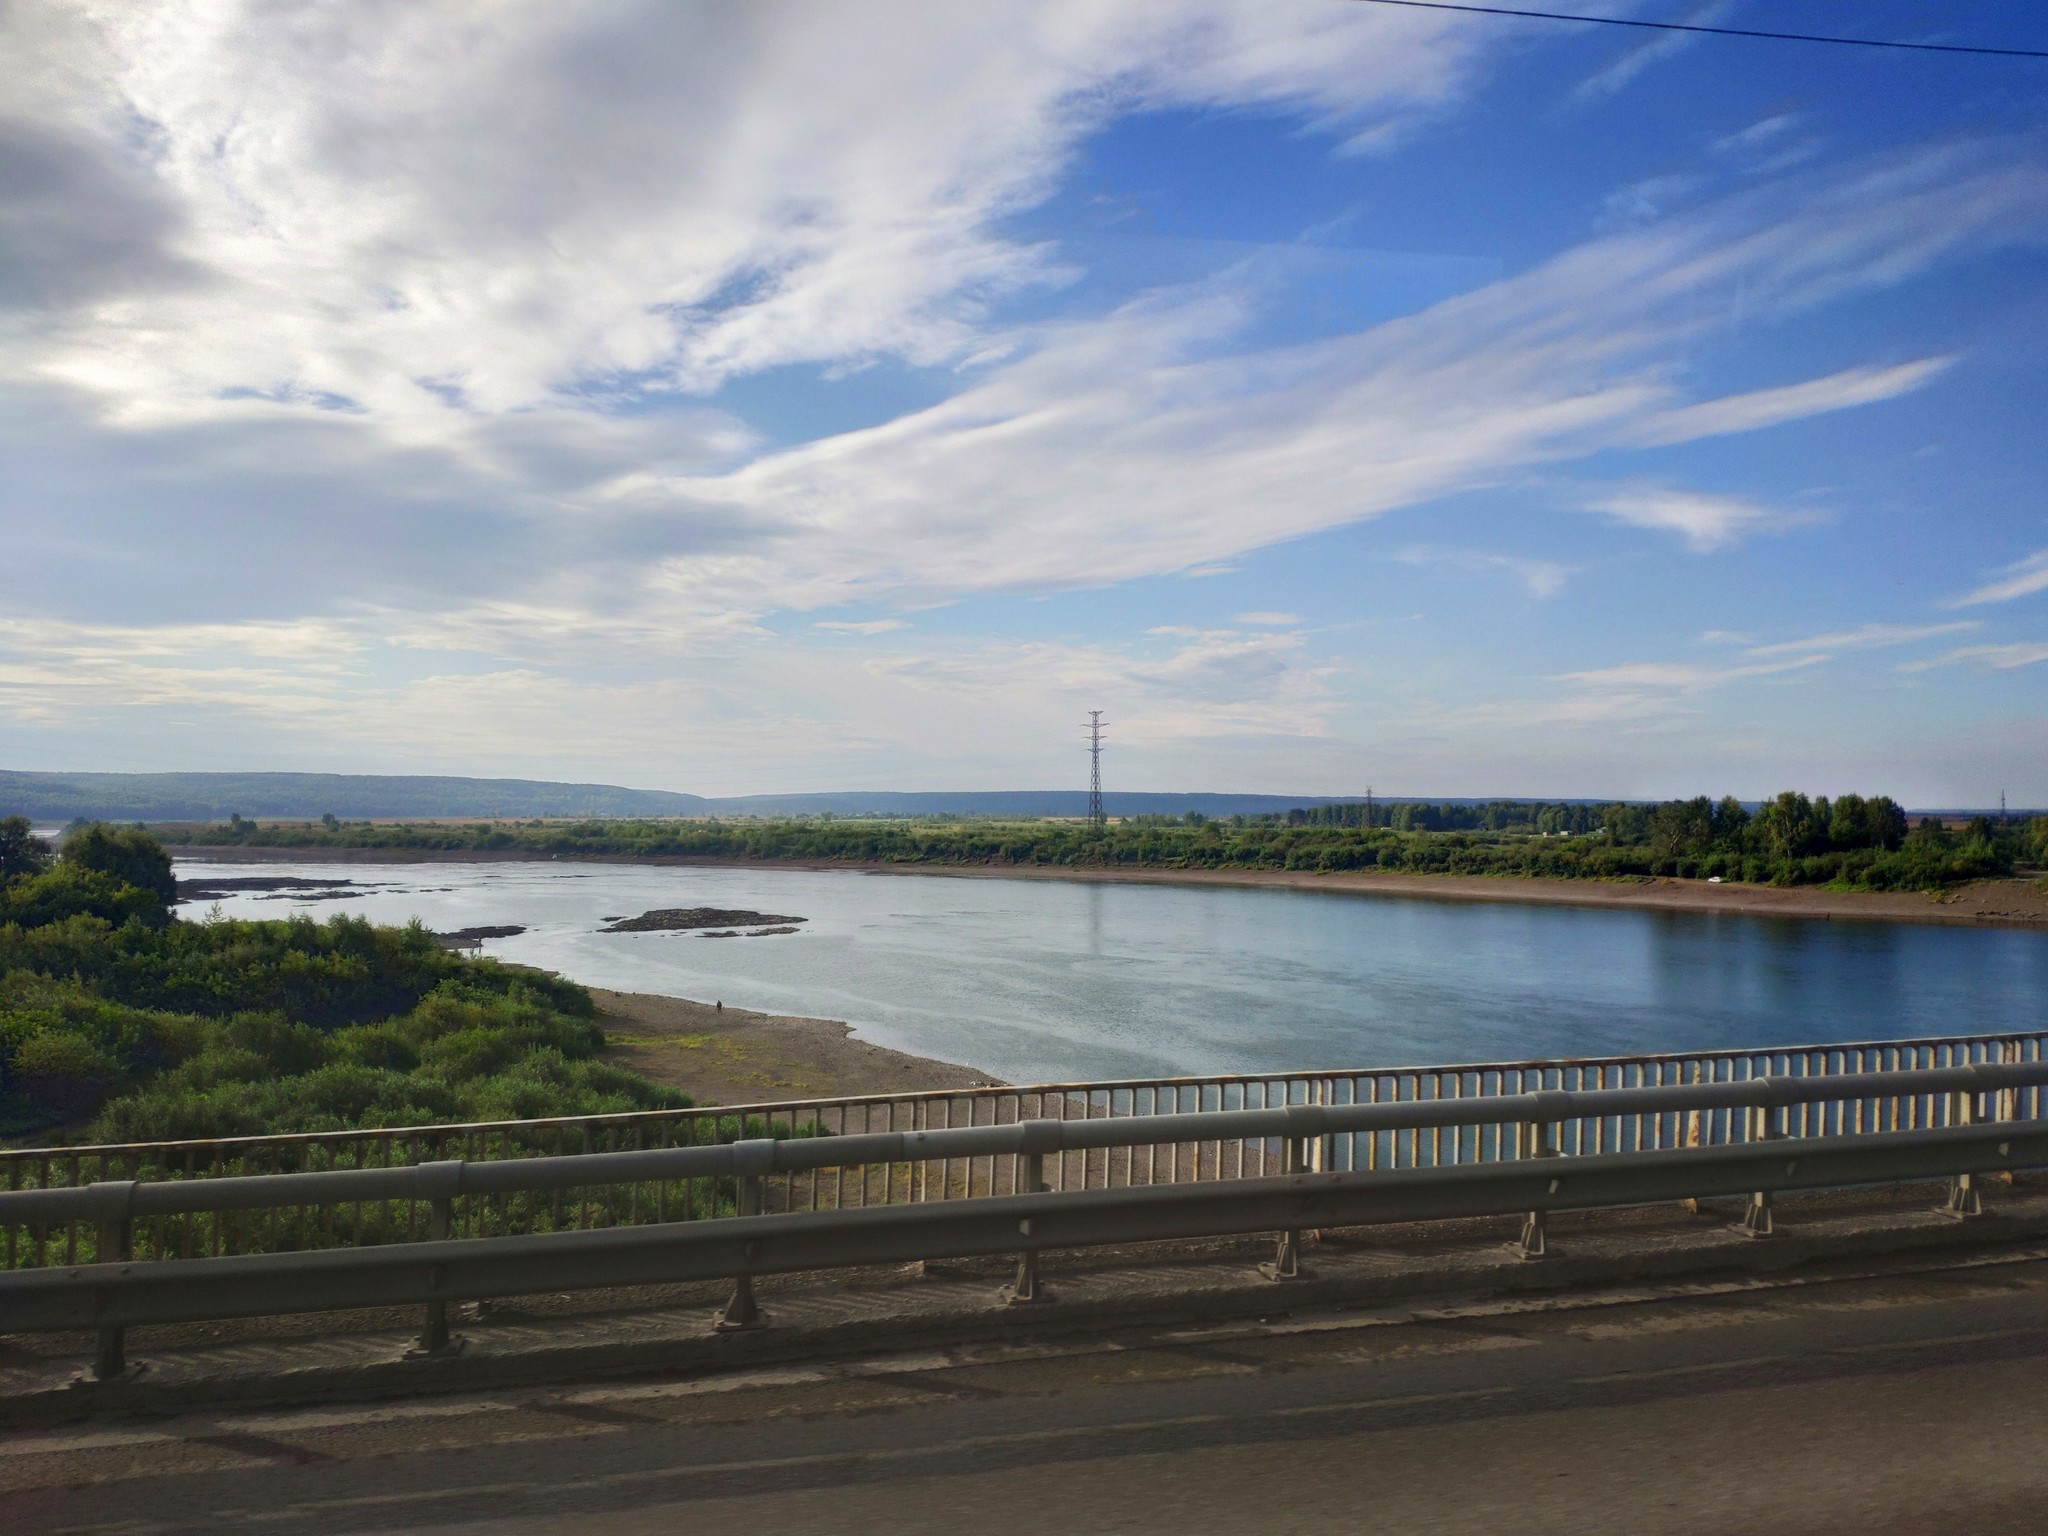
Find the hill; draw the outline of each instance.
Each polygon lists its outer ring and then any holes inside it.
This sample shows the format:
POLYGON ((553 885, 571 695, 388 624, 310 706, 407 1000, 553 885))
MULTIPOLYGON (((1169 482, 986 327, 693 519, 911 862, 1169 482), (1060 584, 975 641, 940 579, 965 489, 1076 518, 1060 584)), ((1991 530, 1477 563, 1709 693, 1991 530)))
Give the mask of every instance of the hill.
POLYGON ((252 817, 316 819, 327 813, 346 818, 579 817, 696 816, 706 814, 706 801, 696 796, 605 785, 480 778, 289 773, 39 773, 0 771, 0 814, 22 814, 38 821, 67 821, 75 817, 143 822, 221 819, 236 813, 252 817))
MULTIPOLYGON (((346 819, 579 818, 880 816, 1084 817, 1088 805, 1085 790, 993 791, 851 791, 714 797, 600 784, 467 777, 265 773, 44 773, 0 770, 0 815, 21 814, 43 824, 79 818, 151 822, 214 822, 235 814, 260 819, 316 820, 327 813, 346 819)), ((1332 795, 1106 792, 1105 811, 1113 817, 1199 814, 1210 817, 1279 814, 1293 808, 1334 803, 1332 795)), ((1389 796, 1452 805, 1483 804, 1477 798, 1389 796)))

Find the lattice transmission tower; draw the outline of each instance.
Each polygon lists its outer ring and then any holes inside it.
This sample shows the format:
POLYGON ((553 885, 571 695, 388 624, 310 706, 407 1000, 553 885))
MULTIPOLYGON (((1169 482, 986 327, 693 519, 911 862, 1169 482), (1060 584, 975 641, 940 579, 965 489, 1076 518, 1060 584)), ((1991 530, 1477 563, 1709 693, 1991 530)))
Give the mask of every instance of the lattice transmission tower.
POLYGON ((1084 728, 1089 732, 1089 748, 1091 760, 1091 771, 1088 814, 1091 827, 1100 828, 1107 824, 1102 801, 1101 772, 1102 735, 1105 723, 1100 710, 1090 711, 1090 719, 1084 728))

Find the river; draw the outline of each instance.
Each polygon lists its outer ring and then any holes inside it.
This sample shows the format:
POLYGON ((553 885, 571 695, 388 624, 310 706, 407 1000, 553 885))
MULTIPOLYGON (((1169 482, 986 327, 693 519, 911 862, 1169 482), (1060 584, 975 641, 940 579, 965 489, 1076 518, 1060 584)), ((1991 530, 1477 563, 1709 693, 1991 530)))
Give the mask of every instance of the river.
POLYGON ((774 1012, 845 1019, 876 1044, 982 1068, 1011 1082, 1264 1071, 1696 1049, 2042 1028, 2048 1021, 2048 935, 2024 931, 1460 902, 1343 893, 765 869, 715 869, 555 862, 358 864, 178 861, 180 878, 286 877, 352 883, 345 898, 241 892, 218 902, 225 915, 255 917, 352 912, 385 923, 417 917, 436 930, 519 923, 526 933, 485 943, 485 952, 606 988, 683 996, 774 1012), (659 907, 748 908, 805 918, 799 934, 713 939, 690 933, 600 933, 604 920, 659 907))

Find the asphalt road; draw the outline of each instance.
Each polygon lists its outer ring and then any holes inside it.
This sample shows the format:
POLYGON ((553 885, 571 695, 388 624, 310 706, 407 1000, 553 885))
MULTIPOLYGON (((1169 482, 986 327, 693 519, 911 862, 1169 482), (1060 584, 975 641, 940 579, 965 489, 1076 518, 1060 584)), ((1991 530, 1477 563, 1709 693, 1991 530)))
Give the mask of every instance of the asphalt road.
POLYGON ((1743 1532, 1743 1536, 2044 1531, 2048 1513, 2048 1260, 2007 1261, 1919 1272, 1792 1283, 1768 1280, 1423 1311, 1351 1313, 855 1360, 716 1377, 64 1428, 0 1436, 0 1531, 578 1533, 583 1536, 672 1531, 848 1533, 1240 1532, 1266 1536, 1360 1532, 1743 1532))

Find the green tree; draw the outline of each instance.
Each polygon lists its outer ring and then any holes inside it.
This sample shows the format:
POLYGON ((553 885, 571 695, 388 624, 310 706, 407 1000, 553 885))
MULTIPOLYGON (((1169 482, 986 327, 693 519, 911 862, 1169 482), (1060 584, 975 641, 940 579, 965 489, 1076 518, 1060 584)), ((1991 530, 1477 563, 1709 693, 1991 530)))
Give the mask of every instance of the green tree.
POLYGON ((40 874, 50 866, 52 855, 49 843, 33 835, 30 824, 26 817, 17 815, 0 819, 0 886, 40 874))
POLYGON ((1866 800, 1866 814, 1872 845, 1889 851, 1898 849, 1903 843, 1907 834, 1908 822, 1903 808, 1889 796, 1876 796, 1866 800))
POLYGON ((1602 808, 1601 827, 1616 845, 1638 845, 1645 841, 1648 834, 1648 813, 1640 806, 1618 803, 1602 808))
POLYGON ((1817 818, 1815 804, 1805 794, 1788 791, 1779 794, 1762 808, 1755 819, 1756 830, 1768 852, 1780 861, 1796 859, 1815 851, 1826 835, 1825 825, 1817 818))
POLYGON ((1669 857, 1708 851, 1713 839, 1713 809, 1711 801, 1704 795, 1688 801, 1672 801, 1658 806, 1649 819, 1649 841, 1660 856, 1669 857))
POLYGON ((1733 796, 1724 796, 1713 808, 1713 834, 1716 842, 1732 849, 1739 848, 1751 821, 1749 811, 1733 796))
POLYGON ((140 828, 119 828, 96 822, 65 838, 60 861, 77 869, 105 874, 120 882, 154 895, 166 910, 176 901, 176 885, 170 857, 155 839, 140 828))
POLYGON ((1828 819, 1827 834, 1829 843, 1837 850, 1850 850, 1870 846, 1872 839, 1867 803, 1861 795, 1845 794, 1835 799, 1828 819))

